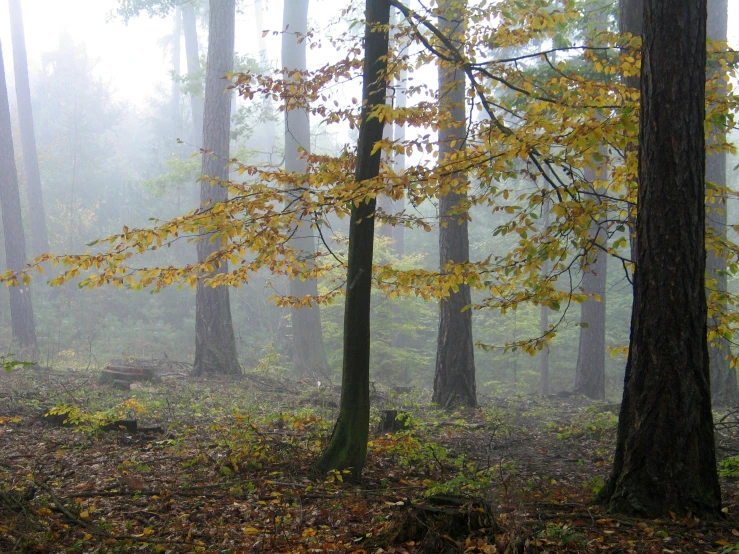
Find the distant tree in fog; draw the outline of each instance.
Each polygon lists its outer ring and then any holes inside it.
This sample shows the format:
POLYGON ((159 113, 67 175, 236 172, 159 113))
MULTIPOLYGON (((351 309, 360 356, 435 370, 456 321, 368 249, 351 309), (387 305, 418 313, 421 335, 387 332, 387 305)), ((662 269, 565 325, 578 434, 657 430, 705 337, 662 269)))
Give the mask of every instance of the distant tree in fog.
MULTIPOLYGON (((1 43, 0 46, 0 205, 2 216, 5 251, 6 269, 19 273, 26 265, 26 246, 23 225, 17 173, 12 135, 10 111, 1 43)), ((23 351, 16 354, 37 355, 36 335, 31 298, 30 288, 27 284, 15 282, 18 286, 10 287, 10 305, 13 339, 23 351)))

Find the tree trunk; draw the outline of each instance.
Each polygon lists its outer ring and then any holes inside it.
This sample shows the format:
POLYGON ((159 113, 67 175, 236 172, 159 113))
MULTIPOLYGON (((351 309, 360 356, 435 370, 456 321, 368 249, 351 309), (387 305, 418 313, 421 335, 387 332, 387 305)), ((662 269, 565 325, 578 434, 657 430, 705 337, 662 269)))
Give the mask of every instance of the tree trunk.
POLYGON ((32 237, 33 256, 38 256, 49 251, 48 237, 38 161, 29 82, 23 20, 20 0, 9 0, 10 22, 13 51, 13 59, 16 91, 23 157, 26 180, 27 191, 32 237))
MULTIPOLYGON (((644 0, 619 0, 620 15, 620 29, 621 33, 628 33, 636 37, 642 35, 643 27, 643 22, 644 0)), ((631 206, 627 217, 629 226, 629 233, 631 253, 631 259, 635 265, 637 256, 636 225, 637 215, 637 206, 631 206)), ((639 76, 624 77, 624 84, 629 88, 635 90, 639 90, 640 86, 640 80, 639 76)), ((636 158, 637 154, 637 144, 631 144, 626 149, 625 154, 626 160, 636 158)), ((638 179, 638 176, 634 176, 634 180, 638 179)))
POLYGON ((180 105, 181 90, 180 85, 180 77, 181 42, 182 30, 182 16, 180 7, 176 7, 174 13, 174 24, 172 58, 172 70, 171 101, 170 105, 171 113, 171 121, 173 134, 176 138, 181 132, 180 105))
MULTIPOLYGON (((0 204, 5 244, 6 269, 19 272, 26 266, 26 249, 17 174, 12 136, 10 111, 2 52, 2 46, 0 43, 0 204)), ((19 286, 9 288, 11 320, 13 338, 22 351, 16 354, 35 356, 37 352, 36 337, 30 291, 30 287, 19 283, 19 286)))
MULTIPOLYGON (((317 378, 326 374, 328 366, 324 349, 319 306, 298 309, 291 309, 293 344, 293 367, 297 373, 317 378)), ((306 47, 308 0, 285 0, 284 4, 282 46, 282 64, 284 68, 283 78, 289 82, 296 70, 303 71, 307 70, 306 59, 306 47)), ((289 109, 286 105, 285 118, 285 167, 288 172, 302 174, 307 173, 307 163, 301 156, 301 148, 310 153, 310 122, 307 110, 301 109, 289 109)), ((309 213, 300 215, 301 224, 292 235, 290 245, 297 250, 297 255, 311 267, 316 251, 316 246, 309 213)), ((317 279, 313 278, 294 278, 289 281, 289 295, 299 298, 318 295, 317 279)), ((296 198, 300 196, 300 191, 295 191, 296 198)))
MULTIPOLYGON (((607 230, 600 225, 598 221, 591 221, 588 231, 589 247, 583 260, 582 292, 589 295, 597 295, 599 299, 590 298, 581 304, 581 324, 586 324, 580 328, 579 346, 574 389, 575 393, 584 395, 592 399, 601 400, 605 399, 605 346, 607 255, 601 248, 605 247, 607 242, 607 230)), ((584 175, 587 182, 594 183, 597 178, 595 169, 585 168, 584 175)), ((598 191, 593 185, 593 192, 596 196, 598 191)))
POLYGON ((630 345, 613 471, 602 496, 614 511, 657 517, 673 512, 679 514, 718 515, 721 503, 717 474, 711 405, 705 288, 705 146, 704 135, 706 48, 706 0, 645 0, 639 155, 639 215, 637 223, 638 258, 630 345))
POLYGON ((204 103, 202 96, 202 92, 199 86, 194 86, 194 83, 199 83, 201 70, 198 43, 195 12, 191 2, 182 6, 182 16, 187 64, 187 69, 190 79, 191 88, 190 93, 192 117, 192 138, 193 144, 197 147, 202 146, 203 136, 203 125, 204 103))
MULTIPOLYGON (((228 180, 231 101, 231 92, 223 92, 229 83, 222 78, 233 70, 235 22, 235 0, 210 0, 209 40, 206 79, 206 97, 203 136, 205 149, 213 153, 204 154, 202 160, 201 205, 205 206, 227 200, 228 192, 224 182, 228 180), (211 187, 210 180, 218 181, 211 187)), ((225 286, 213 288, 201 279, 198 283, 196 293, 196 351, 193 371, 196 376, 211 373, 238 374, 242 371, 238 363, 230 308, 229 291, 225 286)), ((220 247, 220 239, 212 242, 207 234, 197 245, 198 262, 203 262, 220 247)), ((214 273, 228 273, 228 264, 224 260, 214 273)))
MULTIPOLYGON (((437 342, 436 366, 432 401, 444 409, 452 409, 462 406, 476 407, 476 393, 474 351, 472 332, 472 311, 463 309, 472 303, 469 285, 460 285, 458 292, 450 291, 449 297, 440 300, 440 317, 437 342)), ((458 210, 466 201, 467 178, 461 173, 454 173, 445 177, 451 185, 450 192, 440 197, 439 203, 440 223, 439 242, 441 268, 448 263, 463 263, 469 261, 469 247, 467 213, 458 210)), ((450 113, 449 121, 439 130, 439 163, 442 167, 457 152, 464 147, 466 136, 466 121, 465 100, 466 86, 464 72, 440 60, 439 73, 439 101, 442 113, 450 113)), ((459 44, 464 41, 464 22, 461 18, 459 7, 454 8, 455 2, 445 0, 440 3, 439 29, 459 44)))
MULTIPOLYGON (((542 396, 548 396, 550 393, 550 378, 549 355, 549 344, 545 344, 539 352, 540 374, 540 392, 542 396)), ((543 304, 540 308, 540 334, 543 338, 549 331, 549 321, 548 323, 549 307, 543 304)), ((544 199, 542 206, 542 223, 543 231, 546 231, 549 225, 550 199, 548 195, 544 199)), ((549 276, 551 263, 548 259, 544 261, 542 272, 543 276, 549 276)))
MULTIPOLYGON (((362 201, 351 210, 344 326, 342 385, 339 414, 330 442, 318 465, 322 471, 350 469, 354 478, 359 478, 365 462, 369 427, 370 300, 371 296, 375 199, 368 202, 362 201)), ((375 144, 382 138, 383 124, 377 117, 370 117, 374 108, 385 103, 388 43, 388 29, 390 6, 388 0, 366 0, 365 56, 363 78, 363 104, 355 174, 356 187, 360 190, 364 181, 376 178, 379 174, 381 151, 372 152, 375 144)))
MULTIPOLYGON (((730 366, 730 343, 725 337, 715 337, 710 341, 709 348, 712 396, 714 406, 736 406, 739 402, 736 373, 730 366)), ((707 251, 707 277, 709 281, 709 288, 707 292, 712 308, 708 323, 709 330, 718 328, 727 308, 725 298, 727 287, 727 262, 725 257, 717 254, 713 248, 707 251)), ((710 39, 720 41, 727 41, 727 18, 728 0, 709 0, 707 32, 710 39)), ((712 235, 720 240, 725 240, 727 231, 726 194, 723 192, 713 197, 713 202, 707 206, 707 223, 712 235)), ((726 186, 726 153, 722 151, 706 157, 706 181, 722 188, 726 186)), ((714 144, 722 144, 726 142, 726 131, 715 129, 710 134, 709 141, 714 144)), ((719 69, 717 65, 709 68, 709 75, 719 69)), ((727 90, 722 87, 722 93, 727 94, 727 90)))

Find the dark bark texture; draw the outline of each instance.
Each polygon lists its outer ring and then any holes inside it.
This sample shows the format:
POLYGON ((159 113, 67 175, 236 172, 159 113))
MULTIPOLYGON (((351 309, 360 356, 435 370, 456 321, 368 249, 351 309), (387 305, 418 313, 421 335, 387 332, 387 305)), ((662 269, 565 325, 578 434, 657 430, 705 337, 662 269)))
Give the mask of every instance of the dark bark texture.
MULTIPOLYGON (((291 310, 292 335, 293 339, 293 368, 299 374, 318 378, 327 373, 327 362, 324 348, 320 312, 319 306, 291 310)), ((296 70, 306 71, 306 43, 308 8, 309 4, 308 0, 284 0, 282 48, 283 79, 291 80, 296 70)), ((288 103, 285 114, 285 167, 287 172, 305 174, 307 170, 307 161, 301 157, 301 149, 310 154, 310 123, 308 111, 304 109, 290 109, 288 103)), ((293 230, 290 246, 296 249, 296 255, 310 266, 313 262, 316 251, 315 241, 310 214, 306 212, 300 214, 301 225, 297 226, 293 230)), ((289 280, 289 295, 299 298, 318 295, 317 279, 311 278, 289 280)), ((300 191, 295 191, 296 198, 300 197, 300 191)))
MULTIPOLYGON (((26 266, 26 248, 17 175, 12 137, 10 111, 2 52, 2 46, 0 43, 0 199, 5 247, 6 267, 10 270, 19 272, 26 266)), ((9 288, 12 335, 21 351, 15 354, 35 356, 37 352, 36 338, 30 289, 26 284, 9 288)))
MULTIPOLYGON (((579 346, 574 389, 575 393, 599 400, 605 399, 605 346, 607 255, 602 249, 607 244, 607 230, 596 221, 591 221, 588 231, 589 246, 583 260, 582 292, 591 295, 597 295, 600 299, 590 298, 581 304, 581 315, 580 322, 585 325, 580 328, 579 346)), ((588 168, 584 172, 585 179, 592 184, 597 179, 595 170, 588 168)), ((592 189, 596 199, 598 190, 592 189)))
MULTIPOLYGON (((730 342, 725 338, 716 338, 712 340, 709 346, 713 406, 735 406, 739 404, 739 390, 737 386, 736 371, 730 367, 730 342)), ((710 283, 707 291, 714 311, 709 317, 708 325, 710 330, 718 327, 727 308, 726 302, 723 298, 727 290, 726 258, 717 254, 712 248, 707 251, 707 277, 710 283)), ((727 40, 727 18, 728 0, 708 0, 708 14, 707 31, 709 39, 721 41, 727 40)), ((714 201, 707 205, 706 223, 711 234, 725 241, 727 230, 726 193, 713 194, 714 201)), ((719 152, 706 157, 706 181, 720 187, 726 187, 726 152, 719 152)), ((726 143, 726 132, 720 129, 713 129, 708 140, 716 145, 726 143)), ((720 65, 709 63, 708 72, 709 76, 720 70, 720 65)), ((726 89, 722 89, 723 94, 727 93, 726 89)))
MULTIPOLYGON (((351 208, 346 297, 345 301, 342 384, 339 414, 330 442, 319 463, 319 467, 322 471, 351 469, 353 478, 359 478, 365 462, 369 427, 370 307, 372 276, 375 198, 351 208)), ((388 31, 390 5, 388 0, 366 0, 365 56, 363 78, 363 103, 355 175, 356 186, 361 190, 363 181, 375 178, 379 175, 381 150, 372 154, 373 146, 382 139, 383 124, 378 118, 370 116, 374 107, 385 103, 388 44, 388 31)))
MULTIPOLYGON (((228 180, 228 173, 231 103, 231 93, 224 91, 230 83, 223 77, 233 70, 235 21, 235 0, 210 0, 209 41, 206 80, 206 97, 203 135, 204 147, 213 153, 204 154, 202 160, 201 205, 205 206, 226 200, 228 196, 227 187, 220 184, 228 180), (213 179, 217 184, 211 185, 213 179)), ((197 285, 196 296, 196 351, 193 371, 195 376, 210 373, 229 374, 239 374, 241 370, 238 362, 230 308, 229 289, 224 286, 213 288, 201 280, 197 285)), ((220 247, 220 239, 212 243, 206 235, 197 245, 198 262, 204 261, 220 247)), ((226 274, 229 265, 224 261, 214 272, 226 274)))
MULTIPOLYGON (((189 3, 182 6, 182 13, 183 27, 188 74, 193 82, 199 82, 201 69, 198 42, 195 11, 192 4, 189 3)), ((200 90, 191 90, 190 94, 192 117, 192 137, 193 145, 197 147, 201 147, 203 139, 203 130, 204 102, 200 90)))
POLYGON ((29 217, 31 225, 33 255, 38 256, 49 251, 48 235, 36 146, 35 133, 29 83, 23 19, 20 0, 9 0, 9 7, 15 82, 24 166, 29 209, 29 217))
POLYGON ((630 345, 613 472, 602 496, 614 511, 657 517, 668 513, 717 515, 720 508, 720 490, 717 476, 710 391, 708 347, 706 337, 707 311, 705 293, 705 147, 704 140, 706 48, 706 0, 645 0, 639 158, 639 215, 637 223, 638 258, 630 345))
MULTIPOLYGON (((440 301, 440 317, 437 341, 437 356, 432 401, 444 409, 452 409, 463 406, 476 407, 476 391, 473 336, 472 331, 472 310, 462 310, 472 302, 469 285, 461 285, 457 292, 451 291, 449 297, 440 301)), ((451 173, 446 177, 452 184, 452 190, 439 199, 440 228, 439 241, 441 268, 449 262, 460 263, 469 261, 469 244, 467 214, 460 206, 466 203, 466 177, 460 173, 451 173)), ((449 119, 439 132, 439 164, 443 166, 452 154, 464 147, 466 136, 466 119, 465 100, 466 84, 464 71, 442 63, 439 68, 439 100, 441 112, 450 114, 449 119)), ((446 0, 440 3, 439 29, 456 42, 464 41, 464 22, 460 15, 460 9, 453 7, 456 1, 446 0)))

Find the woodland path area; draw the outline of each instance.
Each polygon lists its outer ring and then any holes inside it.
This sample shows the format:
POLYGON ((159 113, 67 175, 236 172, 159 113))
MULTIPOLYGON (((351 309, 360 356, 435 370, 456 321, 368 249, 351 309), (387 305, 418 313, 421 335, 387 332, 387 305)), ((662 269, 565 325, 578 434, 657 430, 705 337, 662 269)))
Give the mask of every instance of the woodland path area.
MULTIPOLYGON (((21 368, 0 376, 0 552, 484 552, 636 552, 739 552, 739 490, 737 477, 723 476, 724 518, 706 522, 691 517, 642 520, 609 514, 592 499, 610 470, 617 408, 577 397, 484 399, 480 408, 450 415, 429 408, 429 391, 393 392, 376 386, 372 406, 404 412, 409 428, 395 434, 373 434, 362 482, 353 484, 337 473, 321 476, 313 469, 326 442, 338 400, 338 388, 261 373, 230 380, 194 379, 175 373, 126 392, 98 382, 99 373, 21 368), (107 431, 100 426, 116 419, 135 420, 137 428, 118 425, 107 431), (43 418, 53 408, 57 416, 43 418)), ((719 461, 739 453, 739 412, 716 415, 719 461)), ((722 473, 731 473, 732 466, 724 464, 722 473)))

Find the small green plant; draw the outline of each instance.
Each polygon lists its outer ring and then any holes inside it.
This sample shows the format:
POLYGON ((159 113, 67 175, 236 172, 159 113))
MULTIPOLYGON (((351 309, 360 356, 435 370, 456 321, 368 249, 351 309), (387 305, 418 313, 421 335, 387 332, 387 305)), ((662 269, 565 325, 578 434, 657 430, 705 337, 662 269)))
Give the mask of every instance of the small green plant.
MULTIPOLYGON (((557 438, 562 440, 577 437, 587 436, 593 438, 600 438, 607 432, 616 428, 618 421, 618 417, 610 411, 602 411, 596 406, 589 406, 578 414, 569 425, 558 428, 557 438)), ((546 425, 551 428, 551 423, 546 425)))
POLYGON ((67 404, 60 404, 50 409, 45 415, 45 417, 53 417, 58 419, 60 423, 89 431, 93 431, 101 427, 122 419, 129 417, 133 414, 140 413, 145 413, 146 409, 136 400, 132 398, 123 402, 109 410, 88 413, 82 410, 79 406, 67 404))
POLYGON ((13 353, 9 353, 4 355, 0 355, 0 365, 4 370, 4 371, 9 373, 17 368, 33 366, 33 362, 21 361, 15 359, 13 353))
POLYGON ((595 495, 599 494, 601 490, 605 487, 605 479, 601 476, 594 476, 594 477, 586 481, 583 486, 590 491, 595 495))
POLYGON ((733 456, 719 462, 719 469, 718 473, 720 477, 724 477, 733 478, 739 477, 739 456, 733 456))

